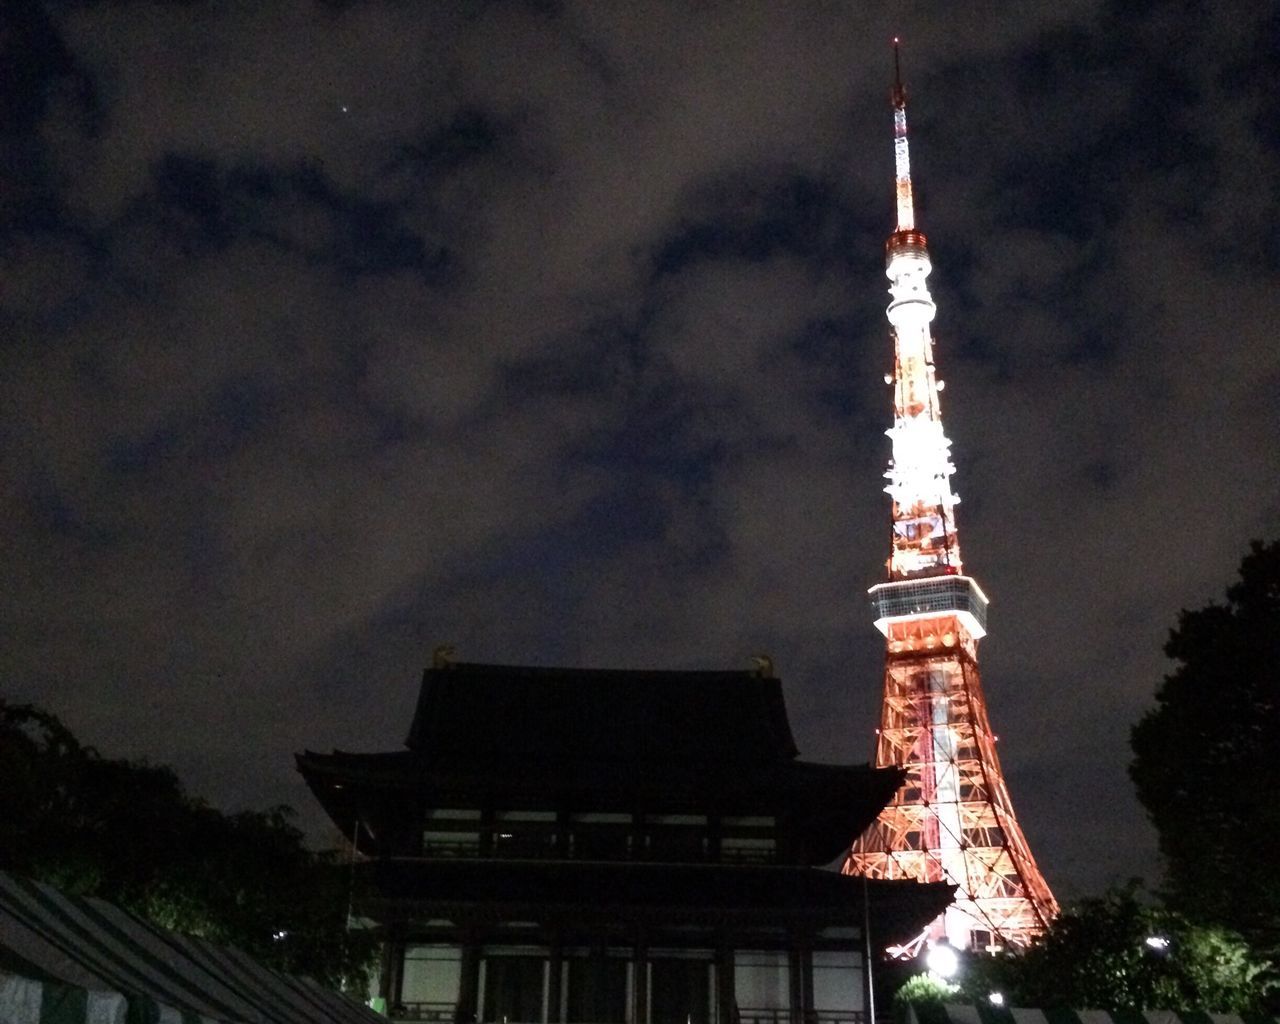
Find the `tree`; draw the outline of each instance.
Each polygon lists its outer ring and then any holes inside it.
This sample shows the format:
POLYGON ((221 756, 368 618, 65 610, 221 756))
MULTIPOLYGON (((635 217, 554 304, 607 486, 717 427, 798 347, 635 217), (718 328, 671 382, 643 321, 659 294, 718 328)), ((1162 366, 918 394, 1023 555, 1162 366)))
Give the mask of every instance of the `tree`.
POLYGON ((902 1019, 905 1015, 905 1010, 908 1005, 913 1005, 918 1008, 923 1005, 936 1005, 957 999, 961 995, 959 987, 928 973, 910 976, 895 992, 892 1003, 894 1011, 895 1020, 902 1019))
POLYGON ((1264 977, 1268 965, 1254 954, 1241 937, 1222 928, 1197 925, 1175 911, 1144 903, 1135 884, 1098 898, 1084 900, 1055 919, 1046 933, 1026 951, 994 957, 974 957, 966 964, 961 980, 965 1000, 986 1002, 991 992, 1000 992, 1006 1005, 1111 1010, 1200 1010, 1242 1013, 1260 1008, 1269 984, 1264 977))
POLYGON ((1239 567, 1239 581, 1228 588, 1226 605, 1213 603, 1194 611, 1183 610, 1164 650, 1177 664, 1156 693, 1157 704, 1131 731, 1131 777, 1156 829, 1166 869, 1164 894, 1167 903, 1197 920, 1221 923, 1239 932, 1273 962, 1280 957, 1280 540, 1265 544, 1255 541, 1239 567))
POLYGON ((335 853, 308 850, 286 807, 228 815, 187 794, 171 768, 104 757, 82 745, 54 715, 29 705, 10 705, 0 700, 0 869, 45 881, 71 894, 97 896, 126 907, 161 926, 239 948, 270 967, 311 976, 324 984, 361 983, 375 943, 370 934, 345 928, 351 878, 335 853))

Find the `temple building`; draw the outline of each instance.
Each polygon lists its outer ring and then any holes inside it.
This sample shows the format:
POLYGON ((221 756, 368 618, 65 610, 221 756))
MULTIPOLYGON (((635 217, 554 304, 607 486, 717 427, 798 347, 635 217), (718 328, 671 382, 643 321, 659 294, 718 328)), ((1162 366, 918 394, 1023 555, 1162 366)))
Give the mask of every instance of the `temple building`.
POLYGON ((754 1024, 862 1022, 869 1012, 868 954, 911 938, 950 903, 951 885, 855 878, 826 869, 875 818, 903 781, 902 770, 799 761, 778 679, 764 658, 754 671, 670 672, 517 667, 459 663, 441 655, 425 674, 404 750, 369 754, 300 754, 297 766, 326 811, 355 848, 363 877, 355 914, 374 922, 385 938, 378 990, 391 1015, 414 1020, 532 1024, 754 1024))

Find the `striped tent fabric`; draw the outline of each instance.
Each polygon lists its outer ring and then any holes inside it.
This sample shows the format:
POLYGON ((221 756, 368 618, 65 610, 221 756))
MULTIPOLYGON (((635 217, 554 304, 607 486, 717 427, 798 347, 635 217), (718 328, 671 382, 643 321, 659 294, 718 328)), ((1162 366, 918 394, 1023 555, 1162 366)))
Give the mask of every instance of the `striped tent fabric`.
POLYGON ((1091 1010, 1012 1008, 986 1004, 925 1004, 909 1007, 908 1024, 1280 1024, 1276 1018, 1195 1011, 1139 1010, 1117 1011, 1091 1010))
POLYGON ((163 930, 105 901, 67 896, 46 885, 0 872, 0 1023, 5 1024, 371 1024, 385 1019, 366 1007, 309 980, 270 970, 237 950, 163 930))

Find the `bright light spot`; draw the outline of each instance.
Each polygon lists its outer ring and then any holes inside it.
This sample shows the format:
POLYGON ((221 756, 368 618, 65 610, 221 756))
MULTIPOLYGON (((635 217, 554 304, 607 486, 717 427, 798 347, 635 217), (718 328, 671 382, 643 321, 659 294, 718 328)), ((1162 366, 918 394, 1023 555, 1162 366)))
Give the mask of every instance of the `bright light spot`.
POLYGON ((1005 1002, 1003 994, 999 992, 991 992, 988 997, 990 1004, 997 1006, 1003 1006, 1005 1002))
POLYGON ((1156 950, 1165 950, 1170 946, 1170 941, 1167 937, 1159 936, 1148 936, 1145 940, 1145 944, 1150 948, 1156 950))
POLYGON ((274 941, 281 941, 288 937, 288 933, 286 930, 280 930, 273 932, 272 937, 274 941))
POLYGON ((926 955, 926 965, 930 972, 945 980, 955 976, 959 966, 958 956, 954 948, 944 943, 940 943, 930 948, 926 955))
POLYGON ((348 113, 350 108, 346 105, 342 105, 340 110, 344 113, 348 113))
POLYGON ((897 415, 893 426, 886 433, 891 439, 892 459, 885 476, 891 483, 884 489, 900 506, 909 507, 918 501, 932 506, 943 504, 948 510, 960 500, 951 490, 950 477, 956 470, 950 459, 951 440, 945 435, 941 422, 924 415, 917 416, 897 415))

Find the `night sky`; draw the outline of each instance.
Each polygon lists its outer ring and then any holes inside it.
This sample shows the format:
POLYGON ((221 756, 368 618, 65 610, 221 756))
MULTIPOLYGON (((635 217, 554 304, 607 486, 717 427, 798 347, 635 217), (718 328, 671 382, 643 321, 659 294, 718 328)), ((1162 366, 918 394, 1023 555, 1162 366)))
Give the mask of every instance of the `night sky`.
POLYGON ((297 749, 394 750, 402 743, 431 648, 449 641, 462 660, 609 667, 746 669, 757 652, 774 656, 804 757, 846 763, 871 756, 883 657, 864 594, 888 555, 889 340, 882 244, 893 225, 890 37, 902 35, 919 224, 931 240, 936 343, 966 565, 993 598, 982 676, 1015 807, 1049 883, 1067 900, 1158 869, 1153 835, 1127 781, 1128 733, 1168 667, 1160 648, 1179 611, 1221 596, 1251 538, 1280 536, 1280 90, 1280 13, 1272 3, 1055 2, 1005 6, 942 3, 18 3, 0 13, 0 433, 3 500, 0 694, 45 705, 103 753, 171 763, 192 790, 226 809, 290 802, 319 841, 325 824, 291 763, 297 749))

